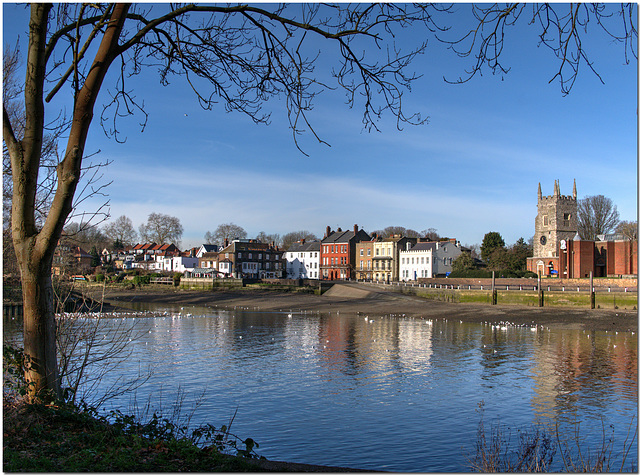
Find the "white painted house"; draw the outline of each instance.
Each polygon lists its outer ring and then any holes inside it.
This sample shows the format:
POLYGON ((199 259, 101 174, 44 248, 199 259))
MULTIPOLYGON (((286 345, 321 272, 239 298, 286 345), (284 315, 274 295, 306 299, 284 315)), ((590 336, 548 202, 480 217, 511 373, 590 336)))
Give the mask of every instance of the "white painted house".
POLYGON ((429 242, 420 242, 406 250, 400 251, 399 255, 400 263, 400 281, 414 281, 422 278, 443 277, 448 275, 452 270, 452 261, 461 254, 462 250, 460 244, 454 240, 449 241, 429 242))
POLYGON ((196 257, 172 256, 174 257, 166 257, 162 258, 162 264, 163 266, 161 270, 169 272, 179 272, 183 273, 187 270, 191 270, 198 267, 199 259, 196 257))
POLYGON ((212 244, 202 244, 196 253, 196 257, 198 258, 202 258, 203 257, 205 253, 218 252, 218 245, 212 244))
POLYGON ((304 239, 291 245, 285 253, 286 267, 286 275, 288 279, 318 279, 320 274, 320 258, 321 242, 316 240, 307 242, 304 239))

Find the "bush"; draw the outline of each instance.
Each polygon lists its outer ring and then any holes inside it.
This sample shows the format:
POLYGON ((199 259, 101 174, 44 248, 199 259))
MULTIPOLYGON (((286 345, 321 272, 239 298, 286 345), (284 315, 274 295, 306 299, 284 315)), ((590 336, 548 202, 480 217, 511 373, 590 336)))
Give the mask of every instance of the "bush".
POLYGON ((133 284, 138 286, 145 285, 150 283, 151 277, 150 275, 136 275, 133 280, 133 284))
POLYGON ((453 278, 492 278, 492 272, 482 269, 469 269, 464 271, 455 271, 450 273, 448 277, 453 278))
POLYGON ((103 282, 105 279, 105 275, 103 273, 99 273, 95 275, 96 281, 97 282, 103 282))

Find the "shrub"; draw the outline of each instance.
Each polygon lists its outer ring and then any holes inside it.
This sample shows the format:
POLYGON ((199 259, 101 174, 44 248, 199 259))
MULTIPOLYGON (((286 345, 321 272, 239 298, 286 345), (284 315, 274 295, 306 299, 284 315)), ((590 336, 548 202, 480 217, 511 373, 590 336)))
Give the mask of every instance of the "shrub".
POLYGON ((105 275, 103 273, 99 273, 95 275, 96 281, 97 282, 103 282, 105 279, 105 275))
POLYGON ((133 284, 138 286, 145 285, 150 283, 151 277, 150 275, 136 275, 133 280, 133 284))

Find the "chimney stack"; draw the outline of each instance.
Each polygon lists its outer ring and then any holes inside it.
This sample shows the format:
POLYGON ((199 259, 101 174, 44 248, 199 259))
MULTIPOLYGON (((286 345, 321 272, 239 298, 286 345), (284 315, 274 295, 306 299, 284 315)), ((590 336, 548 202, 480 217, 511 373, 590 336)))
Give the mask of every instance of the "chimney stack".
POLYGON ((358 232, 358 225, 356 224, 354 224, 354 234, 357 234, 358 232))
POLYGON ((331 234, 331 230, 330 226, 328 226, 326 227, 325 238, 326 238, 331 234))
POLYGON ((225 238, 224 243, 224 247, 226 248, 229 244, 228 238, 225 238))
POLYGON ((301 244, 304 244, 305 243, 305 239, 303 237, 301 240, 301 244))

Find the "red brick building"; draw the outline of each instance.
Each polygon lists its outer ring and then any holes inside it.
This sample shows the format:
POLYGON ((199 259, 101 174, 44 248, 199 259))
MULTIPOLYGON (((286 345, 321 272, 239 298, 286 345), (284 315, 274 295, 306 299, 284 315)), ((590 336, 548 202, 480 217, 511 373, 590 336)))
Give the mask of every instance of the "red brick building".
POLYGON ((637 275, 638 254, 637 241, 630 241, 619 235, 604 235, 600 241, 583 241, 579 237, 561 242, 556 257, 537 257, 527 258, 527 269, 542 276, 556 276, 562 278, 581 278, 588 277, 592 271, 594 277, 637 275))
POLYGON ((343 231, 339 227, 337 231, 332 231, 329 225, 327 226, 324 238, 321 242, 321 251, 320 262, 321 278, 331 280, 342 280, 355 279, 356 263, 356 243, 363 241, 369 241, 370 237, 364 230, 360 230, 355 224, 353 230, 343 231))
POLYGON ((540 183, 538 187, 538 211, 535 222, 535 231, 533 245, 534 257, 527 258, 527 270, 534 272, 541 276, 550 276, 564 278, 585 278, 591 274, 595 277, 622 276, 637 275, 637 240, 632 241, 620 234, 598 235, 595 241, 582 240, 578 232, 577 213, 577 187, 574 179, 572 194, 567 196, 561 194, 559 181, 555 181, 553 195, 543 197, 540 183))

